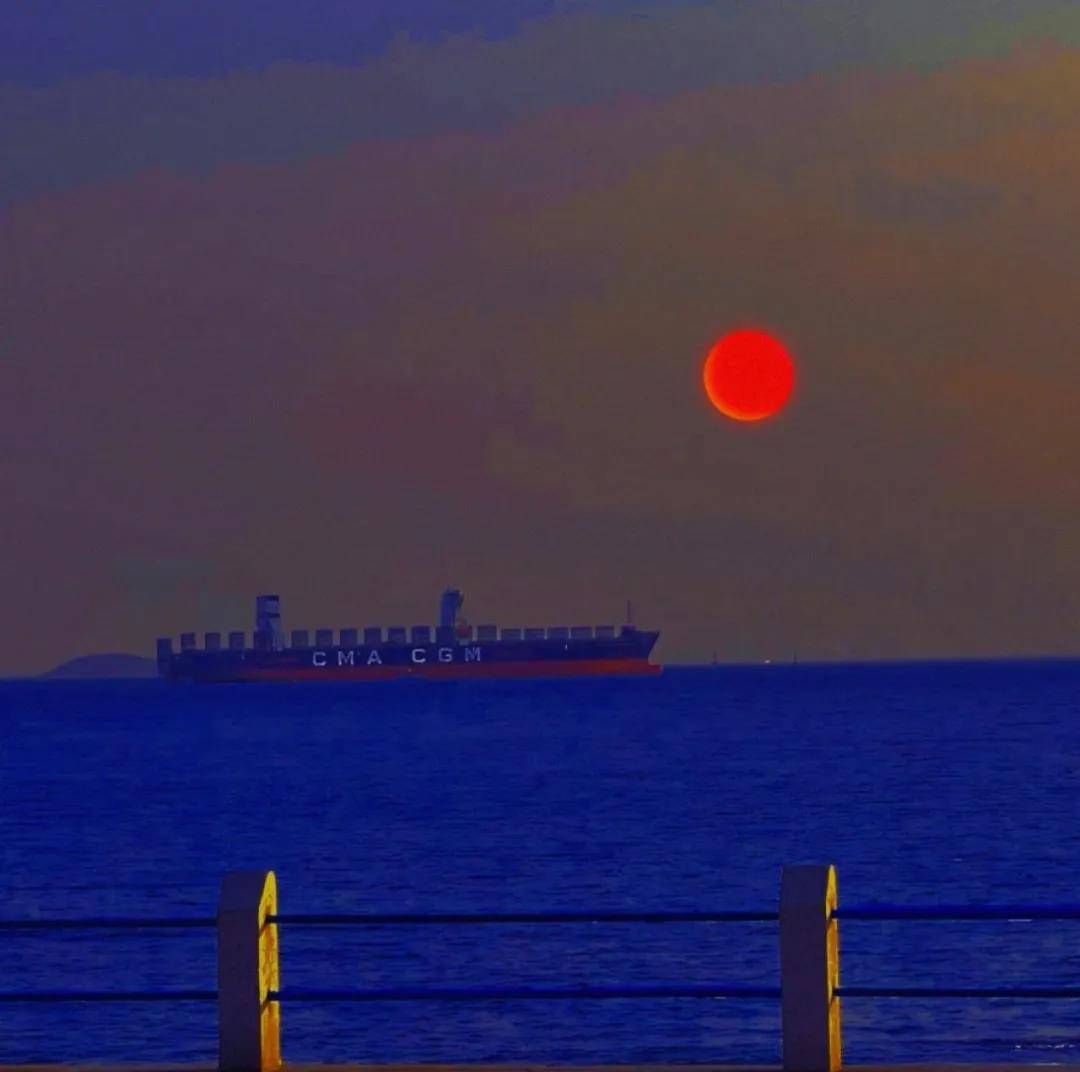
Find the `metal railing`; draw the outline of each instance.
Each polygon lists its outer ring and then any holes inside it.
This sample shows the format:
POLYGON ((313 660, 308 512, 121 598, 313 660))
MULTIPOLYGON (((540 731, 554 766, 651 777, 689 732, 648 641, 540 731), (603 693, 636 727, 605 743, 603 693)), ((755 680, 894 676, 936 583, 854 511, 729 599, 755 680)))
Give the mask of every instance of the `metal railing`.
POLYGON ((274 872, 241 872, 225 875, 216 917, 175 917, 0 920, 0 932, 179 930, 216 929, 218 989, 0 992, 0 1003, 109 1002, 217 1002, 220 1069, 236 1072, 270 1072, 281 1067, 280 1005, 292 1002, 446 1002, 701 999, 779 1000, 781 1004, 783 1068, 835 1072, 841 1065, 840 1001, 847 998, 1080 999, 1080 986, 960 986, 934 987, 840 986, 838 933, 839 921, 1080 921, 1080 905, 836 905, 836 870, 830 865, 798 865, 783 868, 779 909, 672 912, 580 911, 489 913, 337 913, 291 914, 278 912, 274 872), (780 986, 649 983, 625 985, 332 988, 281 988, 278 926, 339 927, 559 925, 596 923, 633 925, 747 923, 779 923, 780 986))
POLYGON ((79 919, 44 919, 0 920, 0 931, 69 930, 107 930, 212 928, 217 926, 216 917, 119 918, 91 917, 79 919))
POLYGON ((578 911, 497 913, 313 914, 280 914, 269 917, 268 922, 291 925, 349 925, 372 926, 416 925, 492 925, 596 923, 612 924, 635 923, 659 924, 672 923, 773 922, 779 921, 779 911, 734 911, 703 912, 640 912, 578 911))
POLYGON ((1041 920, 1068 921, 1080 921, 1080 904, 1045 905, 1004 904, 998 905, 897 905, 869 903, 868 904, 837 907, 832 916, 839 920, 906 921, 999 921, 1022 922, 1041 920))

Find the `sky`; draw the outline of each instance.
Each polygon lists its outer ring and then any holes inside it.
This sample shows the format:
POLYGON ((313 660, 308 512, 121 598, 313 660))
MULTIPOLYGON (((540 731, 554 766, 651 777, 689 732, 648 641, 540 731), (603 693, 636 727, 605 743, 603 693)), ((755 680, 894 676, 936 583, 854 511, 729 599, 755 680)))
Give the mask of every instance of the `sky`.
POLYGON ((1080 263, 1080 5, 1059 0, 662 0, 281 2, 10 0, 0 41, 0 566, 4 601, 0 674, 34 673, 86 651, 152 652, 156 635, 250 627, 255 593, 279 591, 287 628, 432 622, 443 586, 462 587, 469 619, 518 626, 620 621, 631 598, 639 624, 662 630, 656 657, 666 662, 1068 655, 1080 651, 1080 325, 1075 312, 1080 263), (770 329, 793 351, 799 379, 782 414, 749 426, 711 410, 701 387, 701 363, 716 337, 744 325, 770 329))

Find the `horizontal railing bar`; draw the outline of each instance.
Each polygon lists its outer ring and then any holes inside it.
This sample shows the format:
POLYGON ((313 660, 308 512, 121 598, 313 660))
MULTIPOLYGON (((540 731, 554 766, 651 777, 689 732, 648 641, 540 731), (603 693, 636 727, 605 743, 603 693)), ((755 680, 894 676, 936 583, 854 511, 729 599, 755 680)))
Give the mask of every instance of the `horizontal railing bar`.
POLYGON ((839 997, 940 998, 987 998, 1044 999, 1065 998, 1080 999, 1080 987, 874 987, 844 986, 833 991, 839 997))
POLYGON ((50 930, 105 929, 210 928, 218 925, 215 917, 130 918, 103 918, 0 920, 0 930, 50 930))
MULTIPOLYGON (((497 913, 349 913, 279 914, 268 917, 268 922, 295 925, 416 925, 441 924, 657 923, 777 922, 779 911, 761 910, 730 910, 726 911, 641 912, 585 911, 497 913)), ((958 921, 975 920, 1080 920, 1080 904, 1048 905, 921 905, 857 904, 841 906, 834 910, 833 917, 839 920, 876 920, 883 921, 928 920, 958 921)), ((126 918, 93 917, 76 919, 38 919, 0 920, 0 930, 153 929, 214 928, 217 923, 216 917, 165 917, 126 918)))
POLYGON ((780 918, 777 911, 736 911, 699 912, 637 912, 587 911, 492 913, 383 913, 279 914, 266 917, 268 922, 289 925, 380 925, 479 924, 556 924, 579 923, 707 923, 730 922, 776 922, 780 918))
MULTIPOLYGON (((280 914, 268 917, 270 923, 306 925, 532 924, 551 923, 672 923, 775 922, 780 918, 777 910, 730 910, 726 911, 641 912, 585 911, 497 913, 346 913, 280 914)), ((839 920, 955 920, 1080 920, 1080 904, 1048 905, 921 905, 857 904, 841 906, 834 910, 833 917, 839 920)), ((217 923, 216 917, 162 917, 126 918, 93 917, 76 919, 38 919, 0 920, 0 930, 137 929, 214 928, 217 923)))
POLYGON ((219 997, 217 991, 203 990, 178 990, 162 992, 132 991, 70 991, 0 992, 0 1003, 102 1002, 185 1001, 216 1001, 219 997))
POLYGON ((840 920, 931 920, 956 921, 979 920, 1080 920, 1080 905, 1073 904, 1051 905, 1020 905, 1010 904, 988 905, 909 905, 865 904, 838 906, 833 913, 833 918, 840 920))
POLYGON ((529 987, 339 989, 292 989, 269 993, 268 999, 273 1001, 346 1002, 543 1000, 649 999, 662 998, 718 998, 779 999, 780 987, 640 985, 636 986, 590 986, 565 988, 529 987))

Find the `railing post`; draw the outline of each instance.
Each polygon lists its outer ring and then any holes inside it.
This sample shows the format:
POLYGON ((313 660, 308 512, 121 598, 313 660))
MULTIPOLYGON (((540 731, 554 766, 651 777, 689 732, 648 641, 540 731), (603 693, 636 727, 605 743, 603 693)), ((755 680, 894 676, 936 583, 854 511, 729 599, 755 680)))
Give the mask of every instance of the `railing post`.
POLYGON ((832 915, 837 903, 836 871, 832 865, 800 865, 783 867, 780 901, 780 956, 782 1003, 782 1035, 783 1069, 787 1072, 837 1072, 841 1065, 840 1001, 835 992, 839 984, 838 924, 832 915))
POLYGON ((281 1064, 279 1003, 267 1000, 268 991, 278 991, 280 983, 277 925, 266 923, 266 917, 278 912, 276 879, 273 871, 228 872, 223 879, 217 919, 218 970, 219 1068, 222 1072, 276 1072, 281 1064))

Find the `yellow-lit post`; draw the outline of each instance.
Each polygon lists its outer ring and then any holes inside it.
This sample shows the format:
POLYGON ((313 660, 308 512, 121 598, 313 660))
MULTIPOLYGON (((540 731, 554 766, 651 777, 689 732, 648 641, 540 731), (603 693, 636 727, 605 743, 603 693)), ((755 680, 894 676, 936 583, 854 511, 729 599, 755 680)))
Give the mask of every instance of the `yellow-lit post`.
POLYGON ((280 1028, 280 1005, 267 999, 268 993, 280 989, 278 932, 276 924, 268 923, 266 918, 278 912, 276 879, 273 871, 230 872, 223 879, 217 919, 218 957, 219 1069, 223 1072, 276 1072, 281 1066, 280 1028))
POLYGON ((780 901, 780 957, 782 1000, 782 1035, 783 1067, 786 1072, 837 1072, 841 1066, 840 1002, 835 992, 839 985, 838 923, 832 916, 837 903, 836 871, 832 865, 797 865, 783 868, 780 901))

